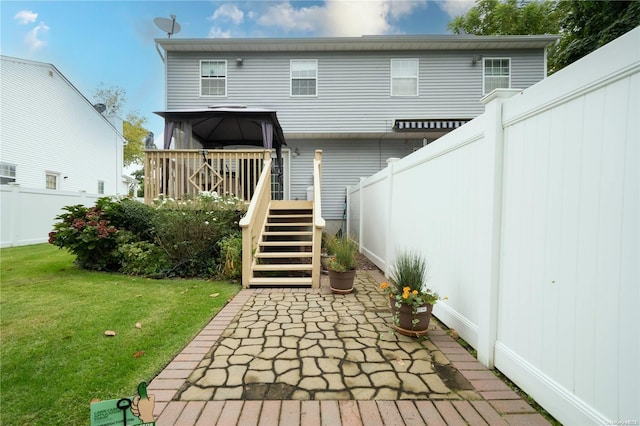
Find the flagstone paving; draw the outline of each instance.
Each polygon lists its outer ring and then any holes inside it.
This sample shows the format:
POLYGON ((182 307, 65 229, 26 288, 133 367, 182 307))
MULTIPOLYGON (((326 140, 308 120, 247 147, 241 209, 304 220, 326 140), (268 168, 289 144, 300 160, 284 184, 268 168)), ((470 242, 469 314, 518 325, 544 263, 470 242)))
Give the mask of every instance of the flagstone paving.
POLYGON ((319 424, 321 416, 323 424, 429 424, 439 418, 445 424, 536 424, 549 423, 442 330, 434 319, 426 338, 410 338, 390 331, 391 316, 387 298, 377 287, 383 278, 378 271, 358 271, 353 294, 335 295, 328 290, 325 276, 322 289, 262 289, 241 291, 200 334, 149 386, 149 392, 155 395, 158 424, 218 424, 222 425, 247 424, 289 424, 319 424), (339 421, 328 423, 334 416, 339 421))
POLYGON ((339 295, 304 292, 279 292, 257 293, 247 301, 241 313, 222 334, 221 339, 190 376, 185 387, 179 396, 179 400, 277 399, 312 400, 429 399, 458 399, 456 392, 445 385, 434 366, 448 361, 429 340, 422 341, 391 333, 389 326, 391 320, 387 298, 368 280, 368 276, 360 276, 353 294, 339 295))

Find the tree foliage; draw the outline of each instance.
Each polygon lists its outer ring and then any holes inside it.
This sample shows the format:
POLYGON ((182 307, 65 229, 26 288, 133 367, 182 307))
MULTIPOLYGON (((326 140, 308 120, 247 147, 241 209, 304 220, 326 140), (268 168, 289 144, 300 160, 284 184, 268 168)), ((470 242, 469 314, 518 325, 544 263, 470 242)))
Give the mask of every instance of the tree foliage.
POLYGON ((127 115, 123 125, 123 133, 127 143, 124 148, 124 165, 127 166, 134 163, 141 163, 144 158, 144 138, 148 135, 149 131, 144 127, 146 123, 147 119, 139 115, 138 111, 132 111, 127 115))
POLYGON ((455 17, 448 25, 449 30, 456 34, 493 35, 516 35, 559 34, 560 38, 557 44, 548 48, 548 68, 551 73, 564 67, 640 25, 640 1, 586 0, 582 1, 568 0, 548 0, 536 1, 514 0, 476 0, 475 6, 468 11, 466 15, 455 17))
MULTIPOLYGON (((134 110, 129 112, 124 119, 122 132, 127 144, 124 147, 123 162, 125 167, 141 161, 144 157, 144 140, 149 132, 145 127, 147 121, 146 117, 141 116, 139 112, 134 110)), ((122 115, 126 99, 126 90, 120 87, 113 87, 105 88, 103 83, 101 82, 94 92, 94 101, 105 104, 106 108, 105 114, 122 115)))
POLYGON ((556 71, 572 63, 640 25, 640 1, 572 1, 564 0, 559 3, 558 9, 562 11, 561 28, 561 37, 555 53, 550 59, 550 71, 556 71))
POLYGON ((556 9, 557 3, 551 0, 524 2, 516 0, 476 0, 476 5, 469 10, 466 15, 455 17, 448 25, 449 30, 456 34, 493 35, 521 35, 544 34, 557 34, 559 30, 559 19, 556 9))
POLYGON ((106 106, 105 114, 108 115, 114 114, 116 115, 121 114, 124 104, 126 101, 126 92, 123 88, 115 87, 105 88, 104 83, 100 82, 94 92, 94 101, 102 103, 106 106))

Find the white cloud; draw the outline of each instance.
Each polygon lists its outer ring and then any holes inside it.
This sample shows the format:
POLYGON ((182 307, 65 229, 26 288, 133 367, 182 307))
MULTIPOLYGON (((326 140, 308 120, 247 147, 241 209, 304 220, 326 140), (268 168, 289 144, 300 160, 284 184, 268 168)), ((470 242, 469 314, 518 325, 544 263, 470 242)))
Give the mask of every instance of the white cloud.
POLYGON ((386 1, 329 1, 326 3, 327 19, 326 25, 322 29, 323 35, 332 36, 355 36, 366 35, 387 34, 391 29, 391 25, 388 20, 391 8, 390 2, 386 1))
POLYGON ((38 14, 31 11, 23 10, 17 13, 14 17, 14 19, 18 21, 21 24, 29 24, 34 22, 37 20, 38 14))
POLYGON ((208 36, 210 38, 230 38, 232 37, 231 32, 230 30, 223 31, 222 29, 216 27, 212 27, 209 31, 208 36))
POLYGON ((216 9, 210 20, 214 21, 217 20, 229 20, 237 25, 243 22, 244 14, 236 5, 232 4, 225 4, 216 9))
POLYGON ((476 2, 467 0, 438 0, 438 4, 441 9, 447 13, 451 18, 465 14, 474 6, 476 2))
POLYGON ((416 9, 426 7, 429 2, 426 0, 389 0, 390 10, 390 14, 393 19, 400 19, 404 17, 412 15, 416 9))
POLYGON ((266 13, 257 18, 257 22, 264 26, 273 26, 281 28, 287 32, 294 31, 314 32, 317 28, 320 22, 324 20, 324 10, 318 6, 303 7, 299 9, 295 9, 288 0, 277 4, 272 5, 268 8, 266 13))
POLYGON ((277 27, 289 32, 304 32, 327 36, 354 36, 387 34, 396 32, 394 24, 398 19, 408 16, 417 8, 426 6, 426 0, 328 0, 321 6, 316 5, 296 8, 287 0, 270 6, 266 13, 257 18, 259 25, 277 27))
POLYGON ((42 22, 26 34, 25 41, 29 47, 29 48, 33 50, 38 49, 42 47, 46 44, 41 38, 44 33, 48 32, 49 28, 47 25, 42 22))

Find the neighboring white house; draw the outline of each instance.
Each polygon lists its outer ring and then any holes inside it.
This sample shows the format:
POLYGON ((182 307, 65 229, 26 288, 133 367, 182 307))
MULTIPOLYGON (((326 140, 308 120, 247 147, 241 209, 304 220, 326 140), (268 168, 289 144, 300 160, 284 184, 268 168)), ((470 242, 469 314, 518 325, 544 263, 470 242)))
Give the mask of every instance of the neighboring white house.
POLYGON ((26 244, 46 241, 55 216, 60 214, 62 206, 81 203, 78 198, 90 203, 99 196, 126 194, 127 186, 122 174, 124 139, 122 135, 122 120, 114 116, 111 121, 95 108, 54 65, 0 55, 0 189, 2 197, 2 231, 0 245, 5 246, 26 244))
MULTIPOLYGON (((284 149, 284 198, 305 199, 312 179, 311 164, 316 149, 323 149, 323 217, 329 221, 342 219, 345 205, 345 187, 357 184, 360 177, 370 175, 384 168, 389 157, 403 157, 484 112, 481 98, 495 88, 527 88, 546 77, 546 48, 558 38, 551 35, 529 36, 501 36, 421 35, 417 36, 375 36, 332 38, 279 39, 158 39, 166 74, 166 111, 159 114, 166 117, 172 111, 207 108, 216 105, 244 105, 276 111, 289 149, 284 149)), ((181 143, 180 131, 188 132, 197 121, 192 120, 176 126, 174 148, 210 148, 216 144, 213 140, 201 140, 199 145, 181 143)))

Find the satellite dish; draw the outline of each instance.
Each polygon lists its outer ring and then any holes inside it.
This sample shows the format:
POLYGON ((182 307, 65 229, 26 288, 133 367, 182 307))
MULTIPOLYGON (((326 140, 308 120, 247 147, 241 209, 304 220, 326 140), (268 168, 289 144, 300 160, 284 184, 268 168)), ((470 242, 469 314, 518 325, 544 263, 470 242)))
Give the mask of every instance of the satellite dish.
POLYGON ((106 109, 106 105, 102 103, 98 103, 94 105, 93 105, 96 110, 100 113, 102 114, 106 109))
POLYGON ((176 16, 171 14, 171 18, 162 18, 160 17, 154 18, 154 22, 157 27, 167 33, 169 39, 173 33, 174 34, 179 32, 181 28, 179 23, 176 20, 176 16))

